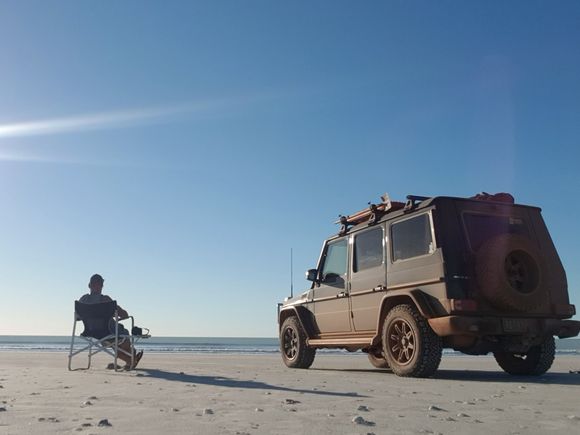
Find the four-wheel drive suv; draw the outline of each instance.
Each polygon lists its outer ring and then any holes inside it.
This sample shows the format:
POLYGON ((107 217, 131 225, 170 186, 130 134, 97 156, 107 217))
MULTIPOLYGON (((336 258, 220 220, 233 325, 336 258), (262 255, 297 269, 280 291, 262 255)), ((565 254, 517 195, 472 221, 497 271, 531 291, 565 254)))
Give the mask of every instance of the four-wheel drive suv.
POLYGON ((580 321, 566 320, 575 314, 575 307, 569 303, 565 273, 538 207, 515 204, 510 194, 481 194, 469 198, 407 196, 407 203, 391 202, 385 194, 383 202, 350 216, 341 216, 341 231, 324 242, 317 268, 307 271, 307 279, 313 282, 309 290, 280 304, 278 316, 281 352, 284 363, 289 367, 307 368, 312 364, 317 348, 342 348, 350 351, 363 350, 375 367, 389 368, 399 376, 424 377, 432 375, 438 369, 443 347, 472 355, 493 353, 501 368, 513 375, 541 375, 551 367, 555 353, 554 335, 561 338, 577 336, 580 330, 580 321))

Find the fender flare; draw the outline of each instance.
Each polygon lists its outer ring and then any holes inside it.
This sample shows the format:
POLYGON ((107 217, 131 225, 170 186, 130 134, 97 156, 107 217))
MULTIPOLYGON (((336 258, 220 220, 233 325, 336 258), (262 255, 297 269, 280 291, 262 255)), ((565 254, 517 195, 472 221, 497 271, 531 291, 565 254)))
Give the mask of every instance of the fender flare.
POLYGON ((429 297, 426 293, 419 289, 408 290, 400 290, 388 291, 383 298, 381 302, 381 307, 377 323, 376 333, 372 340, 372 345, 375 346, 381 341, 381 333, 384 320, 390 309, 397 305, 404 304, 408 304, 412 305, 418 310, 421 315, 427 319, 436 317, 436 313, 429 302, 429 297))
POLYGON ((308 311, 306 308, 299 306, 289 306, 291 307, 281 308, 278 318, 278 328, 279 334, 283 323, 288 317, 293 316, 297 317, 300 325, 306 334, 309 339, 314 336, 312 329, 310 326, 311 322, 308 321, 308 311))

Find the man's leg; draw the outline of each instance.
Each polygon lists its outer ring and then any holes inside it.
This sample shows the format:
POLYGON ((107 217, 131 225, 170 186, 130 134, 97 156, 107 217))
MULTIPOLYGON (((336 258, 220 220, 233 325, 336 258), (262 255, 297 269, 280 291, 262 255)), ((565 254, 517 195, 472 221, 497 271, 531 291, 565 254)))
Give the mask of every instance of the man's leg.
POLYGON ((122 351, 117 352, 118 358, 122 359, 126 364, 128 368, 132 369, 136 367, 142 356, 143 351, 136 353, 129 340, 123 340, 119 345, 119 349, 123 350, 128 353, 120 352, 122 351), (133 355, 133 361, 131 361, 131 355, 133 355), (131 367, 131 362, 133 364, 131 367))

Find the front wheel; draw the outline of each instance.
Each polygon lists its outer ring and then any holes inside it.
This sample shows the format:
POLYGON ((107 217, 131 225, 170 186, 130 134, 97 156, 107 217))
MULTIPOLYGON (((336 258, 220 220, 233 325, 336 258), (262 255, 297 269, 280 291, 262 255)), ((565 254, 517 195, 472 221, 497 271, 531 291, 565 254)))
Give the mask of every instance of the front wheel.
POLYGON ((314 360, 316 349, 308 347, 306 343, 307 337, 305 332, 295 316, 291 316, 284 321, 280 332, 280 348, 283 361, 286 366, 293 368, 309 368, 312 364, 314 360))
POLYGON ((544 340, 541 344, 531 347, 527 353, 522 354, 518 354, 500 351, 494 352, 494 356, 499 366, 506 372, 513 375, 528 376, 536 376, 544 374, 550 369, 555 357, 555 341, 553 335, 544 340))
POLYGON ((390 367, 396 375, 404 377, 428 377, 435 373, 440 363, 442 354, 442 343, 440 337, 435 334, 424 317, 412 305, 402 304, 394 307, 389 311, 383 325, 382 336, 383 352, 390 367))

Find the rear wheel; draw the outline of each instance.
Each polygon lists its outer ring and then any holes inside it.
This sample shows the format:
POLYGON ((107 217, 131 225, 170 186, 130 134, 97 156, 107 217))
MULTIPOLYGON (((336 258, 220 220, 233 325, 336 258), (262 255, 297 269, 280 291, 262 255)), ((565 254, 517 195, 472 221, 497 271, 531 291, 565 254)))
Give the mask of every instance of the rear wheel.
POLYGON ((280 348, 283 360, 286 366, 293 368, 309 368, 312 364, 314 360, 316 350, 308 347, 306 343, 307 336, 296 316, 290 316, 283 322, 280 334, 280 348))
POLYGON ((383 352, 390 367, 396 375, 406 377, 427 377, 435 373, 440 363, 442 352, 442 345, 440 337, 435 334, 424 317, 412 306, 404 304, 396 306, 389 311, 384 323, 382 333, 383 352))
POLYGON ((513 375, 528 376, 536 376, 544 374, 550 369, 555 357, 555 341, 553 336, 550 336, 539 345, 531 347, 527 353, 521 354, 506 352, 494 352, 494 356, 499 366, 506 372, 513 375))

